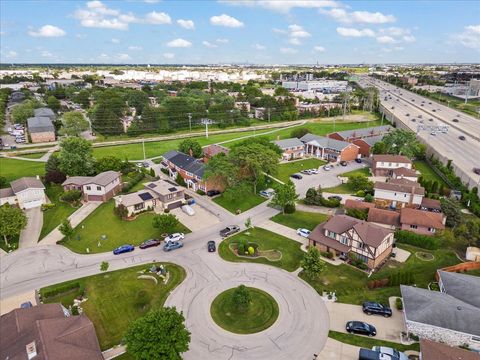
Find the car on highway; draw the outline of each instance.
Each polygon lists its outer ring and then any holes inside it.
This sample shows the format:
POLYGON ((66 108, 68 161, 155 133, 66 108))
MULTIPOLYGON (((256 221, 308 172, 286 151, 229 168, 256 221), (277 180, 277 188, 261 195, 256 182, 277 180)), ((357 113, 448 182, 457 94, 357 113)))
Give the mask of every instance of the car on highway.
POLYGON ((163 250, 167 252, 173 250, 183 247, 183 243, 180 241, 171 241, 173 242, 168 242, 164 244, 163 249, 163 250))
POLYGON ((325 165, 324 164, 323 168, 325 171, 329 171, 333 169, 333 166, 331 165, 327 165, 329 164, 325 165))
POLYGON ((126 244, 121 246, 120 246, 113 250, 113 254, 116 255, 129 252, 134 251, 134 246, 130 244, 126 244))
POLYGON ((434 131, 433 130, 430 134, 430 135, 435 136, 436 136, 436 132, 434 131))
POLYGON ((395 349, 390 347, 380 346, 374 346, 373 348, 372 346, 372 351, 379 352, 380 354, 384 354, 387 355, 393 360, 393 359, 397 360, 408 360, 408 356, 406 354, 395 349))
POLYGON ((291 178, 299 180, 303 178, 300 174, 294 174, 290 175, 291 178))
POLYGON ((429 121, 431 122, 435 119, 432 118, 430 118, 429 121))
POLYGON ((212 197, 220 194, 220 191, 216 190, 210 190, 208 191, 207 192, 207 196, 212 197))
POLYGON ((466 140, 465 136, 461 135, 460 137, 459 135, 459 139, 464 141, 465 140, 466 140))
POLYGON ((436 110, 434 109, 432 109, 432 112, 436 112, 436 110))
POLYGON ((307 238, 310 234, 310 230, 304 228, 300 228, 296 230, 296 233, 301 236, 307 238))
POLYGON ((362 305, 362 310, 365 314, 370 315, 381 315, 385 317, 390 317, 392 316, 392 312, 391 308, 383 305, 377 302, 364 302, 362 305))
POLYGON ((347 161, 340 161, 340 165, 343 166, 347 166, 348 165, 347 161))
POLYGON ((342 197, 338 195, 332 195, 327 198, 330 200, 336 200, 341 201, 342 199, 342 197))
POLYGON ((473 172, 476 174, 480 175, 480 168, 473 168, 473 172))
POLYGON ((164 238, 165 242, 176 242, 180 240, 183 240, 185 237, 183 233, 175 233, 168 235, 165 239, 164 238))
POLYGON ((416 122, 416 119, 412 118, 411 120, 412 122, 416 122))
POLYGON ((215 252, 216 250, 216 246, 215 241, 212 240, 207 242, 207 248, 208 252, 215 252))
POLYGON ((362 159, 360 158, 356 158, 355 161, 357 163, 362 163, 362 159))
POLYGON ((411 115, 408 113, 406 113, 405 116, 407 116, 407 117, 411 115))
POLYGON ((240 231, 240 230, 239 226, 235 225, 230 225, 220 231, 220 236, 224 238, 229 236, 240 231))
POLYGON ((363 335, 374 336, 377 334, 376 329, 374 326, 364 322, 360 321, 350 321, 346 323, 346 331, 349 333, 361 334, 363 335))
POLYGON ((159 246, 161 242, 159 239, 149 239, 140 244, 139 247, 141 249, 147 249, 147 248, 159 246))
POLYGON ((455 118, 451 121, 458 123, 459 121, 459 120, 455 118))

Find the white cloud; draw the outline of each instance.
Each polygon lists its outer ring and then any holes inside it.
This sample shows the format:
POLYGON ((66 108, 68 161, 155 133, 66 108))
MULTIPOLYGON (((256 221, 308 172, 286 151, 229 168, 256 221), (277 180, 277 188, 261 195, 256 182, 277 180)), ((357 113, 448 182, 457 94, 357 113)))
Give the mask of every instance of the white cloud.
POLYGON ((133 51, 139 51, 143 49, 141 46, 130 46, 129 45, 128 50, 133 51))
POLYGON ((385 15, 379 12, 358 11, 348 12, 344 9, 339 8, 335 8, 330 10, 320 9, 319 13, 327 15, 331 17, 335 20, 344 23, 357 23, 380 24, 395 22, 397 19, 392 15, 385 15))
POLYGON ((141 21, 131 13, 122 13, 118 10, 109 8, 103 3, 97 0, 87 2, 86 8, 82 8, 75 11, 74 16, 80 23, 83 27, 96 28, 104 28, 116 30, 128 30, 129 24, 135 22, 141 21))
POLYGON ((290 38, 288 41, 289 44, 296 45, 301 45, 301 43, 299 39, 297 38, 290 38))
POLYGON ((416 40, 416 38, 412 35, 404 35, 402 39, 406 42, 415 42, 416 40))
POLYGON ((116 38, 112 38, 111 41, 111 42, 115 44, 119 44, 120 42, 120 40, 116 38))
POLYGON ((107 54, 103 53, 101 54, 97 57, 103 60, 105 60, 109 58, 109 56, 107 54))
POLYGON ((296 49, 292 48, 288 48, 282 47, 281 49, 280 47, 280 52, 284 54, 295 54, 299 51, 296 49))
POLYGON ((58 37, 65 36, 66 32, 62 29, 56 26, 50 25, 45 25, 43 26, 37 30, 32 29, 27 33, 31 36, 36 37, 58 37))
POLYGON ((207 41, 203 41, 202 44, 206 47, 210 48, 214 48, 219 47, 215 44, 211 43, 207 41))
POLYGON ((51 58, 56 57, 53 54, 46 50, 42 50, 40 54, 42 57, 51 58))
POLYGON ((306 38, 311 36, 311 34, 305 31, 302 26, 296 25, 290 25, 289 28, 290 32, 290 36, 293 38, 306 38))
POLYGON ((16 58, 18 55, 19 54, 15 51, 11 50, 7 52, 5 56, 7 58, 16 58))
POLYGON ((314 51, 319 52, 324 52, 326 49, 322 46, 314 46, 314 51))
POLYGON ((373 30, 367 28, 363 29, 347 28, 342 27, 338 27, 336 30, 339 35, 346 37, 374 37, 375 35, 374 31, 371 31, 373 30))
POLYGON ((396 42, 396 40, 390 36, 384 35, 385 36, 380 36, 376 38, 378 43, 387 44, 392 44, 396 42))
POLYGON ((252 7, 256 6, 275 11, 285 13, 289 12, 292 8, 315 8, 334 7, 338 7, 339 3, 335 1, 331 0, 222 0, 220 2, 232 5, 243 6, 248 6, 252 7))
POLYGON ((265 50, 266 48, 267 47, 261 44, 255 43, 257 44, 252 45, 253 48, 257 50, 265 50))
POLYGON ((85 34, 76 34, 76 38, 80 39, 84 39, 88 36, 85 34))
POLYGON ((180 48, 187 48, 192 46, 192 43, 184 39, 178 38, 166 43, 167 47, 180 48))
POLYGON ((129 54, 123 53, 119 53, 118 55, 117 53, 117 58, 122 61, 124 61, 131 60, 131 56, 130 58, 129 54))
POLYGON ((173 59, 175 56, 175 54, 171 53, 164 53, 163 56, 164 58, 169 59, 173 59))
POLYGON ((147 23, 159 25, 164 24, 171 24, 171 17, 167 14, 163 12, 158 12, 152 11, 145 16, 145 20, 147 23))
POLYGON ((459 42, 459 43, 468 48, 475 49, 480 49, 480 25, 468 25, 470 26, 465 26, 463 32, 456 34, 452 36, 454 40, 459 42))
POLYGON ((195 25, 193 21, 192 20, 188 20, 180 19, 176 22, 182 27, 189 30, 193 30, 195 29, 195 25))
POLYGON ((217 37, 216 42, 220 43, 225 44, 229 43, 229 40, 224 38, 218 38, 217 37))
POLYGON ((272 28, 272 31, 279 34, 287 34, 287 31, 282 29, 274 28, 272 28))
POLYGON ((216 16, 212 16, 210 19, 210 23, 213 25, 218 26, 222 26, 236 28, 245 26, 244 25, 244 23, 235 18, 225 14, 221 14, 223 15, 216 16))

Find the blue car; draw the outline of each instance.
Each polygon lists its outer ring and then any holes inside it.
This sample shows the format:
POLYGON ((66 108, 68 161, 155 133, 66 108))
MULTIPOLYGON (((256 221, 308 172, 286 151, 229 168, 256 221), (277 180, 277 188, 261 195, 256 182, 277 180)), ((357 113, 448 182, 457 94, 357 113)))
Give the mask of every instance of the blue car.
POLYGON ((129 252, 134 251, 134 246, 129 244, 125 245, 123 245, 113 250, 113 254, 116 255, 129 252))
POLYGON ((163 250, 167 252, 173 250, 183 247, 183 243, 179 241, 171 241, 164 244, 163 250))

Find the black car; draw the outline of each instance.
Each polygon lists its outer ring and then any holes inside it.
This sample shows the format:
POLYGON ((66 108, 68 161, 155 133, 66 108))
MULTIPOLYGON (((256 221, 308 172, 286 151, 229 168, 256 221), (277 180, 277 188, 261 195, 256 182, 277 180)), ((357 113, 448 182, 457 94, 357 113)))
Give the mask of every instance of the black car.
POLYGON ((207 192, 207 196, 212 197, 220 194, 220 191, 216 190, 210 190, 208 191, 207 192))
POLYGON ((297 180, 304 178, 299 174, 293 174, 289 176, 294 179, 299 179, 297 180))
POLYGON ((374 336, 377 334, 376 329, 373 325, 368 324, 364 322, 358 321, 348 321, 346 325, 346 331, 349 333, 361 334, 363 335, 374 336))
POLYGON ((381 315, 385 317, 390 317, 392 316, 392 312, 391 308, 388 307, 376 302, 364 302, 362 306, 362 311, 368 315, 376 314, 374 315, 381 315))
POLYGON ((340 165, 342 166, 346 166, 349 164, 345 161, 340 161, 340 165))
POLYGON ((473 168, 474 173, 480 175, 480 168, 473 168))
POLYGON ((459 120, 455 118, 451 121, 458 123, 459 121, 459 120))
POLYGON ((140 249, 144 249, 152 247, 155 247, 160 245, 161 241, 157 239, 151 239, 144 241, 139 247, 140 249))
POLYGON ((355 161, 357 163, 362 163, 362 162, 361 158, 356 158, 355 161))
POLYGON ((460 138, 458 139, 462 140, 466 140, 465 136, 462 135, 458 137, 460 138))
POLYGON ((208 252, 215 252, 216 250, 216 246, 215 241, 209 241, 208 240, 207 245, 208 252))

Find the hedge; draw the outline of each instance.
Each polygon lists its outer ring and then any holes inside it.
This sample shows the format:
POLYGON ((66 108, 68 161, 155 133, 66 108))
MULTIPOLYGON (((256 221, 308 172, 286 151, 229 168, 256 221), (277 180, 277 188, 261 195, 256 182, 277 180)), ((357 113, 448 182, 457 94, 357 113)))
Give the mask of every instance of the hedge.
POLYGON ((144 179, 145 175, 143 172, 139 172, 135 174, 135 175, 128 183, 124 184, 123 188, 123 192, 126 193, 142 180, 144 179))
POLYGON ((440 238, 434 236, 430 236, 422 235, 407 231, 403 230, 397 230, 395 233, 396 242, 401 243, 407 244, 421 248, 431 250, 435 250, 440 248, 442 244, 440 238))
POLYGON ((82 293, 83 293, 83 286, 78 282, 70 282, 72 283, 67 283, 63 285, 41 291, 42 298, 47 298, 51 297, 68 292, 72 290, 77 290, 82 293))

